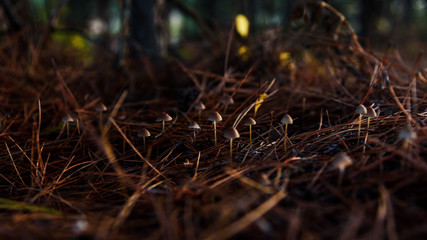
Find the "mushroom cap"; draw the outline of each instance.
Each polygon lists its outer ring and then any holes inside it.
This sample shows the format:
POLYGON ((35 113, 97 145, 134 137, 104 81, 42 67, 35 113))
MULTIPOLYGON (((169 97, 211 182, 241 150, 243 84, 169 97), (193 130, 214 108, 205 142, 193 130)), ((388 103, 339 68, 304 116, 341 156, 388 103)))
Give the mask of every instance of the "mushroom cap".
POLYGON ((199 102, 201 101, 197 102, 194 106, 195 109, 199 111, 206 109, 205 105, 201 102, 199 102))
POLYGON ((348 157, 348 154, 344 152, 339 152, 341 153, 336 154, 333 159, 334 159, 332 163, 335 168, 339 168, 341 169, 346 167, 352 165, 353 161, 349 155, 348 157))
POLYGON ((215 112, 211 113, 208 117, 208 119, 209 121, 218 122, 222 121, 222 119, 221 115, 217 112, 215 112))
POLYGON ((240 136, 240 135, 236 128, 232 127, 228 128, 224 133, 224 137, 228 138, 226 139, 232 139, 241 137, 240 136))
POLYGON ((248 117, 244 123, 244 125, 256 125, 256 122, 253 118, 249 117, 249 119, 248 117))
POLYGON ((99 103, 95 108, 96 111, 98 112, 102 112, 107 111, 107 107, 102 103, 99 103))
POLYGON ((200 129, 201 127, 195 122, 194 122, 187 127, 190 129, 200 129))
POLYGON ((369 106, 367 109, 367 112, 364 116, 372 118, 377 117, 377 115, 375 111, 372 107, 373 106, 369 106))
POLYGON ((365 106, 361 104, 356 108, 355 112, 358 114, 363 114, 363 115, 367 114, 367 110, 365 106))
POLYGON ((147 129, 143 128, 142 130, 138 132, 137 136, 140 137, 147 137, 151 136, 151 134, 147 129))
POLYGON ((157 118, 156 120, 157 122, 166 121, 171 121, 172 119, 172 117, 168 114, 166 112, 162 112, 157 118))
POLYGON ((283 116, 281 120, 281 123, 284 124, 293 124, 293 120, 291 116, 288 114, 287 114, 283 116))
POLYGON ((67 122, 74 122, 75 120, 70 114, 66 114, 62 119, 62 122, 66 123, 67 122))
POLYGON ((403 140, 407 141, 411 141, 415 140, 417 136, 415 132, 411 126, 405 125, 406 126, 402 127, 399 133, 398 137, 398 141, 403 140))
POLYGON ((222 104, 234 104, 234 100, 231 96, 227 95, 226 95, 222 97, 219 102, 222 104))

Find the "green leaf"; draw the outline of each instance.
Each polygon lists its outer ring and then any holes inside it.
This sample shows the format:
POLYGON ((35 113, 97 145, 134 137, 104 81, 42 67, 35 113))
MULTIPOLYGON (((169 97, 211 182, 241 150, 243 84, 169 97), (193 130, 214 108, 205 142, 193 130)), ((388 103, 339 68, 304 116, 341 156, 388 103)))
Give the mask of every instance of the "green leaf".
POLYGON ((52 214, 57 215, 61 215, 61 212, 58 211, 54 209, 38 206, 33 204, 29 204, 24 202, 21 202, 3 198, 0 198, 0 209, 15 210, 24 210, 32 212, 39 212, 52 214))

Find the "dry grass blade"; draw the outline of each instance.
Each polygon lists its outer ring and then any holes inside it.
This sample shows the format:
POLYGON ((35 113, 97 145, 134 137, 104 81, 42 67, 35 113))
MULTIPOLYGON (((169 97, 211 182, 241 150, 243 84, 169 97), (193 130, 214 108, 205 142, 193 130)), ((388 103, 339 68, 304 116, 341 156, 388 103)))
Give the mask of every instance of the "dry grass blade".
POLYGON ((162 174, 159 170, 146 159, 142 156, 142 155, 131 142, 126 136, 117 124, 114 119, 110 118, 110 121, 116 129, 121 135, 125 140, 131 147, 140 158, 152 168, 155 172, 164 177, 167 179, 167 177, 162 174))
POLYGON ((123 223, 130 214, 131 212, 138 200, 152 182, 156 180, 159 175, 157 175, 157 176, 150 179, 143 185, 137 188, 137 189, 132 196, 130 196, 126 202, 116 218, 115 219, 113 225, 113 230, 117 230, 123 223))
POLYGON ((11 154, 8 146, 6 142, 5 144, 6 148, 9 155, 12 163, 14 167, 16 172, 18 175, 19 179, 20 179, 22 184, 26 187, 26 185, 23 179, 22 178, 20 173, 16 166, 13 158, 11 154))
POLYGON ((280 191, 272 196, 266 201, 260 205, 260 206, 244 215, 243 217, 236 221, 232 223, 227 227, 216 232, 211 235, 206 237, 205 239, 226 239, 230 238, 236 234, 243 230, 255 221, 261 217, 274 207, 283 199, 288 195, 284 192, 280 191))

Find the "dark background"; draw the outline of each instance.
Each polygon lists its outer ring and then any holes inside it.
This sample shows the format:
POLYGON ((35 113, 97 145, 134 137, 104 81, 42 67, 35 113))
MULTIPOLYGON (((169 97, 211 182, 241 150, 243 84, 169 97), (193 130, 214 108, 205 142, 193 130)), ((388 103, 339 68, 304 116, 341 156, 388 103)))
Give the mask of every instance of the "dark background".
MULTIPOLYGON (((121 51, 124 39, 128 40, 130 46, 137 46, 137 51, 151 55, 163 55, 172 54, 187 41, 206 40, 209 36, 209 31, 228 31, 236 14, 242 13, 247 16, 251 24, 251 37, 259 34, 267 29, 280 26, 282 31, 297 30, 291 21, 292 10, 296 4, 309 1, 257 0, 250 0, 230 1, 226 0, 212 1, 180 0, 135 1, 127 0, 120 1, 114 0, 74 0, 70 1, 48 0, 15 1, 9 0, 2 0, 2 5, 8 5, 14 13, 16 24, 8 18, 6 11, 0 11, 1 26, 0 31, 6 32, 12 29, 30 25, 37 26, 50 23, 51 27, 55 30, 55 38, 66 46, 70 45, 75 48, 88 58, 93 47, 93 43, 106 48, 116 53, 121 51)), ((426 0, 395 0, 391 1, 379 0, 332 0, 326 1, 342 13, 351 24, 359 36, 361 43, 366 47, 381 51, 384 51, 389 43, 400 50, 407 57, 413 57, 422 49, 427 36, 427 17, 425 13, 427 4, 426 0)), ((133 55, 138 56, 133 50, 133 55)))

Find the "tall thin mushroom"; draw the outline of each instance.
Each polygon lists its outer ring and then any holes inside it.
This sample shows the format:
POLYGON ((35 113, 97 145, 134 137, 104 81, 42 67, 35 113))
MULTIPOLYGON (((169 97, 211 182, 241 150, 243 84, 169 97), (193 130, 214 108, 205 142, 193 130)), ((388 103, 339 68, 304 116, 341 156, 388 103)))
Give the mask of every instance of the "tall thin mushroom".
POLYGON ((208 116, 208 120, 213 122, 214 128, 214 132, 215 146, 217 146, 217 140, 216 127, 216 123, 222 121, 222 117, 218 112, 214 112, 212 113, 208 116))
POLYGON ((201 112, 206 109, 205 105, 201 102, 200 101, 198 102, 194 105, 194 107, 198 112, 198 121, 202 120, 201 119, 201 112))
POLYGON ((245 125, 249 126, 250 142, 251 145, 252 143, 252 126, 255 125, 256 125, 256 121, 252 118, 250 117, 244 122, 244 126, 245 125))
POLYGON ((100 103, 95 107, 95 111, 98 112, 99 116, 100 127, 101 126, 103 125, 103 112, 107 111, 107 107, 102 103, 100 103))
MULTIPOLYGON (((416 140, 417 136, 417 135, 413 128, 409 125, 404 125, 399 132, 397 142, 402 141, 402 147, 404 151, 405 152, 410 153, 410 149, 409 148, 411 143, 416 140)), ((402 159, 401 162, 401 167, 404 168, 405 166, 405 159, 402 159)))
POLYGON ((281 123, 285 125, 285 130, 284 135, 285 133, 284 140, 284 146, 285 154, 287 154, 287 134, 288 124, 293 124, 293 120, 291 116, 288 114, 287 114, 281 119, 281 123))
POLYGON ((70 133, 69 128, 69 124, 70 122, 74 122, 75 120, 70 114, 66 114, 63 118, 62 121, 64 124, 65 125, 66 125, 67 134, 67 138, 69 138, 70 133))
POLYGON ((340 169, 339 170, 339 174, 338 185, 341 185, 343 176, 345 171, 345 168, 353 164, 353 160, 344 152, 340 152, 334 156, 332 165, 336 168, 340 169))
POLYGON ((236 128, 232 127, 228 128, 224 133, 224 137, 228 139, 229 139, 230 143, 230 158, 232 158, 232 143, 234 138, 239 138, 240 136, 240 135, 236 128))
POLYGON ((172 119, 172 117, 168 114, 164 112, 163 112, 157 117, 156 121, 158 122, 162 122, 162 132, 164 132, 165 128, 165 122, 171 121, 172 119))
POLYGON ((193 130, 194 138, 194 142, 196 138, 196 133, 200 128, 200 126, 195 122, 194 122, 188 126, 188 128, 193 130))
POLYGON ((146 146, 146 139, 144 138, 152 136, 151 135, 151 134, 147 129, 143 128, 142 130, 138 132, 138 137, 142 137, 143 139, 143 148, 145 152, 146 146))
POLYGON ((233 100, 232 96, 226 95, 220 99, 220 103, 223 104, 225 104, 224 109, 224 113, 226 113, 228 108, 228 105, 234 104, 234 98, 233 100))
POLYGON ((360 137, 361 124, 362 116, 366 114, 367 114, 367 110, 366 107, 360 104, 356 109, 355 113, 359 114, 359 118, 358 133, 358 143, 359 145, 360 137))
POLYGON ((368 135, 370 124, 370 118, 374 118, 378 116, 377 115, 375 111, 372 107, 373 106, 369 106, 367 109, 367 113, 364 116, 368 118, 367 125, 366 135, 365 138, 365 143, 364 143, 365 145, 368 137, 368 135))

